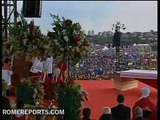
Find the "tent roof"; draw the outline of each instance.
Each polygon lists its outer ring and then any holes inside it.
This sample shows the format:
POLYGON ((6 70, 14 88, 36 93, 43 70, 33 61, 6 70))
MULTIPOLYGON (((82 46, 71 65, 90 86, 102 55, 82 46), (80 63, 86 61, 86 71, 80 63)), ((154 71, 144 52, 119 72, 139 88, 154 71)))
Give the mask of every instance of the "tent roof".
POLYGON ((109 48, 105 46, 102 50, 104 51, 109 49, 109 48))

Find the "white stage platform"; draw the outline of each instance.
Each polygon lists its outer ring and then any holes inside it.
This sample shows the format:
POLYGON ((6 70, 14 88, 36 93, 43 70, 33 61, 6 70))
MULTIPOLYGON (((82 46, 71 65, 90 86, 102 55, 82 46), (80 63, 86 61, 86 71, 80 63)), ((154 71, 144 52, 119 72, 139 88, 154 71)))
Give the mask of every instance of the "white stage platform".
POLYGON ((158 77, 157 75, 157 71, 149 70, 127 70, 129 71, 125 71, 115 72, 113 76, 114 82, 114 84, 115 88, 121 91, 127 90, 138 87, 138 81, 140 81, 151 86, 155 88, 157 88, 157 81, 158 77))
POLYGON ((130 78, 145 79, 157 79, 158 78, 157 73, 157 71, 151 70, 130 70, 126 71, 121 71, 120 74, 121 79, 122 77, 125 78, 130 78))

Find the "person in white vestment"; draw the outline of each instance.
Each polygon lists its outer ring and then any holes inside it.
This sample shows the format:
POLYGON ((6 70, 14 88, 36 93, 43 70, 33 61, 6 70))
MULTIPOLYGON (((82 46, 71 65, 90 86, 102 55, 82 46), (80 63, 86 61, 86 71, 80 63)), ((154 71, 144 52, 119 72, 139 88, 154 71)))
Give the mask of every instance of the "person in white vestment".
POLYGON ((40 76, 42 74, 43 68, 43 63, 44 61, 39 60, 41 59, 35 58, 33 61, 32 67, 31 67, 30 71, 32 74, 32 76, 40 76))
POLYGON ((53 57, 52 56, 48 56, 46 60, 44 61, 43 68, 45 70, 47 70, 47 73, 50 78, 52 78, 53 68, 53 57))
POLYGON ((8 84, 6 85, 9 85, 10 87, 11 83, 11 77, 13 73, 11 65, 11 60, 8 58, 7 57, 4 61, 4 63, 2 67, 2 80, 6 81, 4 82, 8 84))

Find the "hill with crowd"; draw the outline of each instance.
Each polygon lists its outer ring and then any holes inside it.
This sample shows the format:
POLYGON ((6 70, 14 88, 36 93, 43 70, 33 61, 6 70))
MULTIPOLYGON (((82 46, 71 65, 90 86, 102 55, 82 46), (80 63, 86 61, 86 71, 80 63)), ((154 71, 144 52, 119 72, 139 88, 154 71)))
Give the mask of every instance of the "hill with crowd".
MULTIPOLYGON (((115 49, 116 48, 111 47, 109 48, 103 45, 94 44, 93 43, 91 52, 90 52, 83 58, 80 61, 76 66, 72 66, 71 68, 72 78, 77 79, 86 79, 90 80, 103 79, 111 79, 114 72, 116 70, 117 56, 115 49)), ((146 45, 139 45, 123 46, 120 48, 119 57, 119 67, 121 71, 126 70, 134 69, 145 70, 156 70, 157 68, 157 63, 156 58, 157 60, 157 55, 154 53, 152 53, 150 46, 146 45), (142 46, 144 47, 139 47, 142 46)))

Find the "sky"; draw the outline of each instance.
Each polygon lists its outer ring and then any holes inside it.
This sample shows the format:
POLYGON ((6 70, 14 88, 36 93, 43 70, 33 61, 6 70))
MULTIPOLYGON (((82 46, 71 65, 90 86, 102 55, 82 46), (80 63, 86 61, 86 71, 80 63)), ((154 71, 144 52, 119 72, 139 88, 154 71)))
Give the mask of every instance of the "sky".
MULTIPOLYGON (((34 19, 35 25, 41 26, 40 27, 40 28, 43 34, 45 34, 49 31, 53 31, 52 28, 53 19, 51 18, 50 13, 52 14, 59 15, 59 17, 63 17, 67 19, 70 19, 75 23, 79 22, 85 32, 88 33, 88 30, 94 30, 96 35, 99 32, 108 31, 112 31, 112 24, 116 24, 117 21, 120 21, 121 24, 125 24, 126 30, 121 32, 148 32, 151 30, 157 31, 157 14, 158 16, 157 9, 157 1, 42 1, 42 13, 40 18, 25 18, 28 22, 34 19)), ((22 8, 22 1, 18 1, 17 5, 17 9, 19 14, 22 8)))

